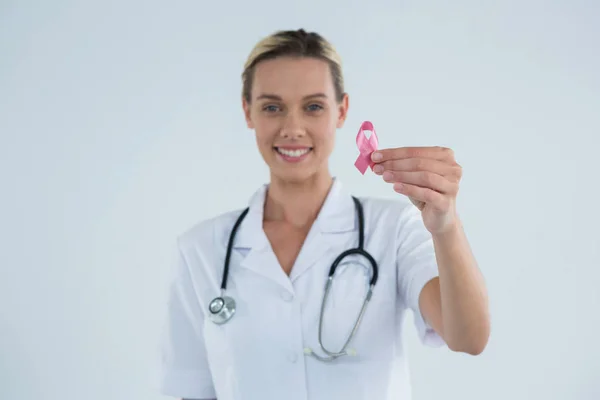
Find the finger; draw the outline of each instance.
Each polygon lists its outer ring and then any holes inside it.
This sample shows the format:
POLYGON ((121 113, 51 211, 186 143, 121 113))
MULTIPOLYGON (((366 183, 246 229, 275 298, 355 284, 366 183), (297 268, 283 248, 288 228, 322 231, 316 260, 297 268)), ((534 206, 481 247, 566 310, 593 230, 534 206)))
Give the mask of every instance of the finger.
POLYGON ((454 154, 453 150, 445 147, 435 146, 430 147, 404 147, 384 149, 378 150, 372 153, 371 157, 372 161, 380 163, 389 160, 394 159, 417 158, 424 158, 438 160, 454 161, 454 154))
POLYGON ((458 184, 449 180, 442 176, 437 174, 425 171, 408 172, 404 171, 384 171, 383 178, 386 182, 393 183, 404 183, 430 189, 443 194, 454 195, 458 192, 458 184))
POLYGON ((462 169, 459 164, 430 159, 420 158, 409 158, 407 159, 395 159, 389 160, 376 164, 373 169, 376 174, 383 174, 383 172, 387 170, 394 171, 428 171, 445 177, 453 181, 458 182, 462 176, 462 169))
POLYGON ((403 183, 394 183, 394 190, 397 192, 419 201, 426 203, 441 211, 447 211, 450 206, 450 201, 448 197, 431 189, 403 183))

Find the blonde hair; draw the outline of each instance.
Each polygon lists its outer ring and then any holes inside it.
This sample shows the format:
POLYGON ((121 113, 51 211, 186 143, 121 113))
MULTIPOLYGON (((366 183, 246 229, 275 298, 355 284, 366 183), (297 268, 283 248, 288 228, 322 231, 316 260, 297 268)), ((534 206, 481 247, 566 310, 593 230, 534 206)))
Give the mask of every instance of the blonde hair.
POLYGON ((244 66, 244 70, 242 74, 242 96, 247 102, 251 102, 251 94, 255 68, 258 63, 265 60, 288 56, 291 57, 307 57, 319 59, 328 62, 331 72, 337 101, 341 102, 344 95, 344 84, 342 72, 342 64, 340 56, 332 45, 320 35, 314 32, 307 33, 304 29, 294 30, 278 31, 264 38, 256 44, 250 53, 244 66))

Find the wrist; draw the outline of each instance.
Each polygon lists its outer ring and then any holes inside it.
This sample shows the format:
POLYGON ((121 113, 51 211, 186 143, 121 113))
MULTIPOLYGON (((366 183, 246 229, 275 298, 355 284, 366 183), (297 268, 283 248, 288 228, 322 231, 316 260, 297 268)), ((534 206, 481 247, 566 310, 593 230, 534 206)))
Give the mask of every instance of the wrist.
POLYGON ((432 234, 434 241, 441 242, 445 242, 449 241, 452 242, 459 238, 462 233, 463 229, 461 221, 457 217, 456 219, 441 231, 433 233, 432 234))

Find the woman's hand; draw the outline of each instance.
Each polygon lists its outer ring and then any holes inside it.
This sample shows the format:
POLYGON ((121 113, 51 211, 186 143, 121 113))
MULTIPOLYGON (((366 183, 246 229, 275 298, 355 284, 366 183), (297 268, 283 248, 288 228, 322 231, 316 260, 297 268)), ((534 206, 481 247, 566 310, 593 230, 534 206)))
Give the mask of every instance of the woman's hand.
POLYGON ((437 235, 446 233, 457 227, 459 223, 456 211, 456 199, 462 174, 462 167, 455 162, 454 153, 451 149, 442 147, 403 147, 397 148, 378 150, 372 153, 371 157, 374 163, 373 170, 376 174, 381 175, 386 182, 393 183, 394 190, 409 197, 412 203, 420 209, 426 228, 433 234, 437 235))

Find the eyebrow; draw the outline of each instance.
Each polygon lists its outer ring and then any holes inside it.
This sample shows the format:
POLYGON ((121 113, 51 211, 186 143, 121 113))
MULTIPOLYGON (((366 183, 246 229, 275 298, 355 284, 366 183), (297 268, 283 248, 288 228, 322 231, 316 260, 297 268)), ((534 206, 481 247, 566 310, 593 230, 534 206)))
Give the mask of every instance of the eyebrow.
MULTIPOLYGON (((265 93, 258 96, 257 99, 258 100, 264 99, 275 100, 281 101, 282 99, 279 95, 265 93)), ((323 93, 315 93, 313 94, 307 95, 303 97, 303 101, 304 100, 312 98, 327 98, 327 95, 323 93)))

